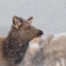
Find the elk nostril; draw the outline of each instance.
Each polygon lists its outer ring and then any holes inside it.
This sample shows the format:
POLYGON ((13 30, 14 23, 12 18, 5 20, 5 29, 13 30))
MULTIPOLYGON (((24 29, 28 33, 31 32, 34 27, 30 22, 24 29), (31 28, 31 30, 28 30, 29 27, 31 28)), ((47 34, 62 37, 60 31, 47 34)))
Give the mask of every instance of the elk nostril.
POLYGON ((43 31, 40 31, 39 34, 42 35, 43 33, 43 31))
POLYGON ((43 31, 39 31, 38 34, 38 36, 43 35, 43 31))

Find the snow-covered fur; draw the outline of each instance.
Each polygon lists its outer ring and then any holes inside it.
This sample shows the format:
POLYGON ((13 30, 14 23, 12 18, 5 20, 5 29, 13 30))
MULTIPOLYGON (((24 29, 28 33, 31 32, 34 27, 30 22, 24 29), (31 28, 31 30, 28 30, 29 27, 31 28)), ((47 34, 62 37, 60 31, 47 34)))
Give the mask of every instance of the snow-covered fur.
POLYGON ((38 37, 40 38, 38 39, 36 38, 32 40, 32 43, 30 42, 32 45, 31 44, 28 50, 24 59, 24 66, 66 66, 66 33, 60 33, 62 34, 49 35, 45 36, 44 34, 43 38, 38 37), (38 41, 35 41, 36 40, 38 41))

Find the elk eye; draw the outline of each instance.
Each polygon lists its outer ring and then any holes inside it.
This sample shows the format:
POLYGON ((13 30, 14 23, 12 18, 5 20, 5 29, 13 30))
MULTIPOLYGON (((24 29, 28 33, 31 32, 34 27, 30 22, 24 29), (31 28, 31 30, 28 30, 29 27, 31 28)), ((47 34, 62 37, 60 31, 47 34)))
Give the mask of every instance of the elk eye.
POLYGON ((25 26, 25 28, 26 30, 30 30, 30 26, 25 26))

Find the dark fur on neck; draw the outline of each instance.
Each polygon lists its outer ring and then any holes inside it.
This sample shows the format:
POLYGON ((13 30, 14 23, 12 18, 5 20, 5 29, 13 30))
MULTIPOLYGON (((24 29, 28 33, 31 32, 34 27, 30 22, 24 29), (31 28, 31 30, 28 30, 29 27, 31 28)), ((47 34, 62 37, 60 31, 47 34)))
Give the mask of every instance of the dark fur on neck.
POLYGON ((29 41, 27 40, 21 40, 23 39, 20 40, 16 32, 14 31, 13 30, 16 28, 12 28, 12 31, 10 31, 9 35, 8 36, 4 41, 3 44, 4 42, 3 47, 3 55, 6 61, 8 62, 9 66, 16 66, 16 64, 18 64, 22 61, 24 57, 29 44, 28 45, 29 41), (21 44, 21 45, 20 46, 20 44, 21 44))

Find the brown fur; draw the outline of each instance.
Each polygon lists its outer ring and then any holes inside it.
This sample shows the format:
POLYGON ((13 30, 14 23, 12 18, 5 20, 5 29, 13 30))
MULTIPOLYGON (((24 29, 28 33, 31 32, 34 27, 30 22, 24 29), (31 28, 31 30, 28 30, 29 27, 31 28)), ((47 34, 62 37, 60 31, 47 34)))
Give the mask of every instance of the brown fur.
POLYGON ((34 18, 30 17, 30 18, 26 20, 20 17, 14 16, 13 19, 13 24, 11 29, 7 37, 5 38, 1 37, 0 40, 1 38, 0 43, 1 46, 0 47, 1 56, 0 54, 0 59, 1 63, 0 61, 0 66, 18 66, 22 61, 24 57, 26 52, 29 45, 29 41, 36 37, 37 37, 43 34, 43 32, 37 29, 30 24, 30 21, 34 18))
POLYGON ((0 66, 7 66, 7 65, 3 57, 2 51, 3 41, 4 41, 6 37, 4 37, 0 36, 0 66))

